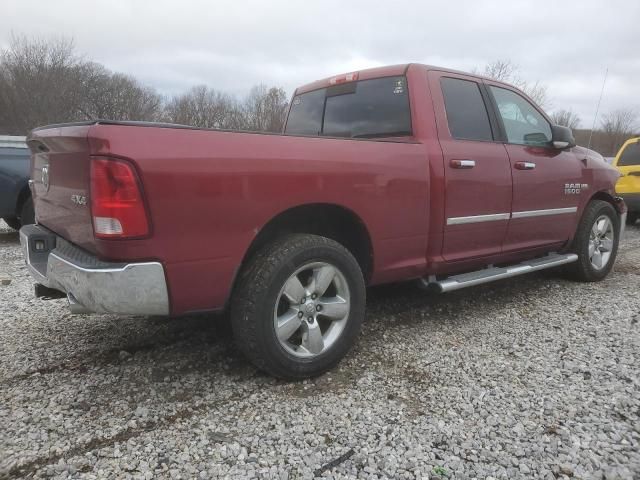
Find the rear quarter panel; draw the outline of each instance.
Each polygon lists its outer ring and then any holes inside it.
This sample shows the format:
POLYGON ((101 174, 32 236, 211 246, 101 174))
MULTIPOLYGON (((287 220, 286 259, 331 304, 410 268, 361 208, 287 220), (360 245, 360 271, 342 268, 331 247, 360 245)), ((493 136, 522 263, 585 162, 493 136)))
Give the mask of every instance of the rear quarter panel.
POLYGON ((392 142, 289 136, 167 128, 134 128, 118 125, 97 125, 90 128, 89 139, 92 154, 117 156, 131 160, 139 171, 150 212, 153 232, 149 239, 121 241, 96 240, 96 250, 102 258, 116 260, 159 259, 165 265, 172 302, 172 314, 223 308, 244 254, 259 231, 277 214, 299 205, 321 203, 335 204, 351 210, 365 223, 371 237, 374 251, 373 284, 420 275, 424 267, 429 215, 428 203, 429 171, 424 145, 414 142, 392 142))

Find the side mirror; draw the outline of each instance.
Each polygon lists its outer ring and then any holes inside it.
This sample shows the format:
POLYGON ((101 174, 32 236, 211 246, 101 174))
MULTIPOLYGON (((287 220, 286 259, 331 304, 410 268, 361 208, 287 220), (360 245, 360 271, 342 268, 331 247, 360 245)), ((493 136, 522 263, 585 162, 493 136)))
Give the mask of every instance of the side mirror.
POLYGON ((559 125, 552 125, 552 143, 555 148, 559 149, 563 149, 570 148, 576 146, 576 142, 572 132, 571 128, 559 125))

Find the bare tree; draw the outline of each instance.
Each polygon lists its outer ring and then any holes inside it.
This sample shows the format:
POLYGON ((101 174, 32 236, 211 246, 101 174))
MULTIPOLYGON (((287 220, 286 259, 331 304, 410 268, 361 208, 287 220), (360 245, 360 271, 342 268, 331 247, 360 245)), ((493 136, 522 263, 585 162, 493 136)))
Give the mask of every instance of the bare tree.
POLYGON ((31 40, 21 36, 13 36, 8 48, 0 52, 0 128, 3 133, 24 134, 38 125, 68 121, 77 119, 76 104, 81 94, 81 62, 74 54, 73 42, 62 38, 52 39, 46 41, 41 39, 31 40))
POLYGON ((513 84, 525 93, 536 103, 542 107, 548 106, 548 101, 547 86, 537 81, 532 83, 525 80, 520 77, 520 67, 510 60, 495 60, 486 64, 482 72, 485 76, 495 80, 513 84))
POLYGON ((576 129, 580 124, 580 119, 578 115, 571 110, 560 109, 555 111, 551 114, 551 118, 555 124, 564 126, 568 127, 572 129, 576 129))
POLYGON ((604 141, 609 152, 617 152, 624 142, 632 135, 637 126, 638 117, 637 112, 631 109, 618 109, 603 115, 601 122, 601 128, 605 137, 604 141))
POLYGON ((163 108, 161 96, 151 88, 142 85, 132 77, 111 72, 99 64, 86 61, 75 54, 73 41, 62 38, 44 40, 17 36, 12 38, 9 47, 0 53, 0 129, 2 133, 25 134, 31 129, 40 125, 100 118, 118 120, 155 120, 159 118, 163 108))
POLYGON ((485 65, 483 72, 484 76, 494 79, 494 80, 508 82, 512 80, 516 76, 518 69, 516 65, 509 60, 495 60, 485 65))
POLYGON ((73 42, 62 38, 43 40, 19 36, 13 38, 8 48, 0 52, 0 133, 25 134, 31 129, 40 125, 92 119, 168 121, 208 128, 280 132, 282 128, 287 108, 287 98, 283 89, 261 85, 254 87, 243 101, 203 85, 195 87, 183 94, 175 96, 167 102, 153 89, 143 85, 131 76, 112 72, 100 64, 84 60, 75 54, 73 42))
POLYGON ((262 84, 252 88, 249 94, 243 103, 243 111, 245 123, 244 128, 248 130, 255 131, 281 132, 286 116, 288 103, 285 91, 281 88, 273 87, 269 88, 262 84))
POLYGON ((200 85, 193 88, 184 94, 173 97, 166 106, 165 113, 166 118, 171 122, 207 128, 238 129, 242 127, 242 122, 239 118, 237 101, 232 97, 217 91, 204 85, 200 85))
POLYGON ((117 73, 112 73, 101 65, 94 63, 87 63, 82 66, 83 94, 78 103, 79 114, 86 119, 139 120, 155 121, 161 118, 163 109, 162 98, 155 90, 142 85, 135 79, 129 76, 117 73))

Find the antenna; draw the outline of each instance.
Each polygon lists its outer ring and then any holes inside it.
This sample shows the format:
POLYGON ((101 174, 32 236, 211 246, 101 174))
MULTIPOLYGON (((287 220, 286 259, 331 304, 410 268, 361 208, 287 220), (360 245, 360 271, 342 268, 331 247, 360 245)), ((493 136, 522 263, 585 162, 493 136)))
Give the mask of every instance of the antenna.
POLYGON ((587 148, 588 149, 590 149, 591 142, 597 119, 600 106, 603 95, 604 90, 608 74, 608 66, 606 69, 604 78, 600 95, 597 105, 593 123, 592 128, 590 132, 587 148))

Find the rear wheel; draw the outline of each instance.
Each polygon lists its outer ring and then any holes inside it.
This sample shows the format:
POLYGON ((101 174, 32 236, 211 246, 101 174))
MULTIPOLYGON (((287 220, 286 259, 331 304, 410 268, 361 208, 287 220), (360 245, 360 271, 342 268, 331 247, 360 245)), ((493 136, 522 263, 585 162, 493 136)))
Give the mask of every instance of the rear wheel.
POLYGON ((8 226, 15 230, 19 230, 21 227, 21 223, 19 219, 15 218, 3 218, 3 219, 8 226))
POLYGON ((617 254, 619 239, 620 226, 619 218, 614 209, 608 202, 595 200, 588 205, 578 226, 572 249, 578 256, 578 260, 567 267, 573 278, 580 281, 590 282, 599 281, 605 278, 612 269, 617 254))
POLYGON ((627 215, 626 224, 629 225, 634 225, 640 217, 640 214, 636 212, 632 213, 630 211, 627 215))
POLYGON ((340 244, 327 238, 313 235, 291 235, 261 249, 250 261, 242 273, 231 303, 231 319, 235 340, 241 351, 259 368, 279 378, 299 379, 318 375, 335 366, 351 348, 359 332, 365 309, 365 284, 359 265, 350 252, 340 244))

